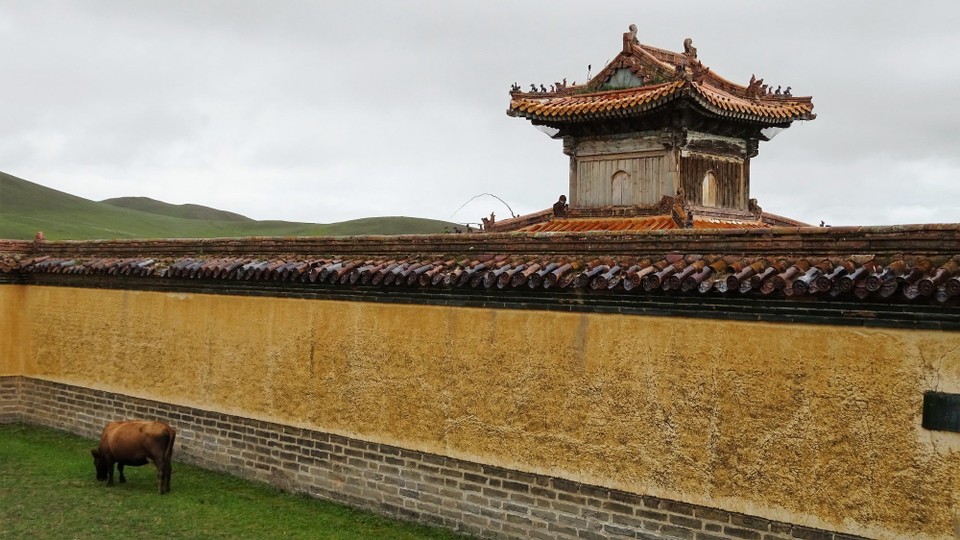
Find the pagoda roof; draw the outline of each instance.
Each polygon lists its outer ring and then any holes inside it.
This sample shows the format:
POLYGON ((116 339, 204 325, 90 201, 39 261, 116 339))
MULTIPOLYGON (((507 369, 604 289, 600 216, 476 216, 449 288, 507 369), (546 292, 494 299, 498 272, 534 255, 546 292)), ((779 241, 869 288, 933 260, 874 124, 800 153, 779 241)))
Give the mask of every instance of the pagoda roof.
POLYGON ((773 89, 754 76, 747 86, 736 84, 718 75, 700 61, 690 39, 685 40, 685 52, 679 53, 637 43, 633 30, 625 34, 622 52, 585 84, 567 86, 565 82, 552 85, 550 91, 522 92, 516 84, 511 93, 509 115, 530 119, 536 123, 550 125, 644 116, 664 107, 671 101, 690 101, 709 115, 764 125, 787 125, 794 120, 814 120, 812 97, 794 97, 789 90, 773 89))

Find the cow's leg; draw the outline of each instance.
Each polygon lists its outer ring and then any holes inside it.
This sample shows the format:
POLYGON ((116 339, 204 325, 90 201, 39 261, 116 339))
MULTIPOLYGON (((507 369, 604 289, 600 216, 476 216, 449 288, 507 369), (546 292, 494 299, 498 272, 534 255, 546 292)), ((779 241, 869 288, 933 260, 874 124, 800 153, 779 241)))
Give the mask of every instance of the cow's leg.
POLYGON ((168 434, 169 438, 165 447, 161 461, 164 465, 163 472, 163 480, 161 486, 161 493, 168 493, 170 489, 172 470, 172 457, 173 449, 176 433, 171 429, 168 434))
POLYGON ((159 483, 159 490, 160 494, 164 494, 170 492, 172 466, 172 462, 168 461, 162 461, 157 463, 157 472, 159 483))
POLYGON ((113 486, 114 484, 113 480, 114 478, 114 463, 111 462, 109 465, 107 486, 113 486))
POLYGON ((166 493, 170 491, 171 476, 172 470, 172 462, 165 459, 161 484, 161 493, 166 493))
POLYGON ((119 473, 119 483, 125 483, 126 479, 124 473, 124 464, 121 462, 117 464, 117 468, 119 473))

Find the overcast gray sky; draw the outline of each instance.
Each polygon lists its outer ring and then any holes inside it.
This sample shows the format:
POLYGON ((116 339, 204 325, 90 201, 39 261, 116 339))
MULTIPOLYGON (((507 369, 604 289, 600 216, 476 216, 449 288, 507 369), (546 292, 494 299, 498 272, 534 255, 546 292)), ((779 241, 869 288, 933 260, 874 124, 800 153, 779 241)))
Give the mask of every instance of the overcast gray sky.
POLYGON ((493 211, 506 218, 509 210, 495 198, 481 197, 454 214, 472 196, 488 191, 504 199, 517 214, 548 208, 567 187, 568 164, 561 145, 522 120, 505 116, 511 83, 584 82, 588 63, 595 72, 619 52, 627 25, 637 23, 641 43, 681 51, 683 38, 692 37, 701 61, 723 77, 745 85, 752 74, 814 98, 816 121, 797 123, 761 148, 752 165, 752 194, 765 210, 813 223, 850 224, 960 222, 960 5, 954 2, 772 1, 603 2, 486 0, 482 2, 108 1, 61 2, 5 0, 0 5, 0 171, 93 200, 122 196, 146 196, 172 203, 198 203, 254 217, 325 223, 379 215, 404 215, 473 222, 493 211))

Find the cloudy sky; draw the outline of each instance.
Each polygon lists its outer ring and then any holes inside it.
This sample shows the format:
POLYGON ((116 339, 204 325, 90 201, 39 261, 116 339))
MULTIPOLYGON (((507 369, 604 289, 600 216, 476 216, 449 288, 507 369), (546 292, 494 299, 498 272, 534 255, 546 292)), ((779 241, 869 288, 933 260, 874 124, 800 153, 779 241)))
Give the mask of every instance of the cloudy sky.
POLYGON ((318 1, 81 1, 7 0, 0 3, 0 171, 93 200, 122 196, 146 196, 172 203, 198 203, 255 217, 325 223, 378 215, 406 215, 474 223, 491 211, 504 218, 511 212, 498 199, 477 194, 494 193, 519 214, 546 208, 566 189, 568 164, 560 145, 522 120, 505 116, 511 83, 584 82, 588 64, 598 69, 620 52, 623 31, 636 22, 640 42, 677 51, 692 36, 701 61, 725 78, 744 84, 754 75, 814 97, 816 121, 799 123, 762 146, 752 165, 752 194, 766 210, 812 223, 853 224, 960 222, 960 31, 960 10, 954 2, 803 1, 685 2, 482 1, 340 2, 318 1))

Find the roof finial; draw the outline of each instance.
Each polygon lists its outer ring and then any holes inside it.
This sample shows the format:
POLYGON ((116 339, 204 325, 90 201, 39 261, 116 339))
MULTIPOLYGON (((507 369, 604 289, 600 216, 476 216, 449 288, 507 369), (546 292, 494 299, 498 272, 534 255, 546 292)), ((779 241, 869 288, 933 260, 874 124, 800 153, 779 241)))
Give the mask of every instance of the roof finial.
POLYGON ((637 27, 634 23, 629 26, 629 32, 623 33, 623 52, 629 53, 634 45, 639 45, 639 42, 636 36, 637 34, 637 27))
POLYGON ((561 217, 565 215, 569 209, 569 204, 567 203, 567 199, 565 195, 561 194, 557 202, 553 204, 553 212, 555 217, 561 217))
POLYGON ((684 53, 688 60, 692 61, 697 59, 697 49, 692 44, 692 38, 687 37, 683 42, 684 48, 684 53))
POLYGON ((747 97, 757 97, 758 95, 762 95, 763 91, 762 90, 764 85, 763 83, 763 79, 757 79, 754 73, 751 77, 750 82, 746 90, 747 97))

